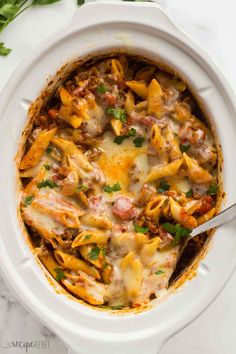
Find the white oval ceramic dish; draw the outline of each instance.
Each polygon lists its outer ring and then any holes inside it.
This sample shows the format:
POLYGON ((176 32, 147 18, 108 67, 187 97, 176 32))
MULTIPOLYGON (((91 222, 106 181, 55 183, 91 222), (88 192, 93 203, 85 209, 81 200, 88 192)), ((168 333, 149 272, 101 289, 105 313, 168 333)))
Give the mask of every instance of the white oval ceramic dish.
POLYGON ((211 60, 193 42, 188 36, 176 28, 159 6, 151 3, 126 3, 91 3, 80 8, 72 20, 64 28, 36 50, 20 65, 7 84, 0 98, 0 121, 1 147, 0 159, 1 171, 0 180, 1 184, 0 193, 1 220, 0 231, 0 263, 3 276, 19 299, 44 324, 63 339, 70 349, 75 353, 90 354, 96 350, 96 354, 140 354, 144 352, 151 354, 157 353, 165 341, 199 315, 213 300, 223 287, 236 265, 236 239, 234 233, 235 223, 227 224, 216 231, 211 249, 200 265, 197 277, 185 283, 179 290, 157 306, 145 312, 134 314, 115 315, 108 312, 97 311, 72 300, 63 294, 57 294, 51 286, 35 260, 23 236, 17 220, 16 171, 14 157, 18 148, 21 134, 26 122, 26 115, 29 104, 37 97, 44 86, 47 78, 70 59, 102 51, 125 49, 130 52, 143 55, 151 59, 159 60, 176 69, 188 82, 198 95, 204 105, 221 144, 224 158, 223 171, 223 184, 227 197, 225 207, 236 201, 236 164, 233 162, 236 154, 236 129, 234 97, 222 74, 211 60))

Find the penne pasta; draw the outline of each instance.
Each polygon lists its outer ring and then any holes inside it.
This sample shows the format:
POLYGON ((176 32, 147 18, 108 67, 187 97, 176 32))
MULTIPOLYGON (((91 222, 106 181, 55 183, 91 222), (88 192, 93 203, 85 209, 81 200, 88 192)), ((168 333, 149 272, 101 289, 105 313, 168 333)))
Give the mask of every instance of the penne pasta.
POLYGON ((156 196, 148 202, 146 207, 145 210, 145 215, 146 215, 152 219, 155 220, 156 223, 159 223, 159 218, 163 207, 165 202, 169 199, 168 198, 167 196, 156 196))
POLYGON ((133 299, 134 298, 138 296, 140 290, 143 277, 142 272, 143 274, 143 268, 141 263, 138 258, 137 258, 133 252, 130 252, 121 260, 120 265, 121 269, 123 273, 123 277, 128 297, 133 299))
POLYGON ((143 81, 137 81, 134 80, 130 81, 126 81, 126 85, 141 98, 145 100, 147 99, 148 95, 148 87, 147 87, 145 82, 143 81))
POLYGON ((190 179, 192 181, 195 183, 199 183, 200 184, 204 183, 208 183, 212 182, 213 178, 208 171, 204 170, 197 162, 197 161, 191 158, 185 153, 183 153, 183 157, 185 161, 187 168, 187 172, 190 179))
POLYGON ((31 168, 37 165, 39 162, 44 152, 47 148, 48 147, 50 142, 55 134, 58 128, 54 128, 50 130, 44 130, 40 132, 38 136, 35 140, 30 148, 23 158, 20 163, 20 169, 23 170, 31 168))
POLYGON ((182 225, 187 228, 193 229, 193 228, 197 227, 197 222, 195 218, 187 213, 187 211, 182 207, 171 197, 169 198, 170 208, 170 209, 172 216, 174 220, 182 225))
POLYGON ((153 167, 147 176, 145 180, 145 182, 150 182, 167 177, 169 177, 177 174, 179 169, 183 162, 183 161, 182 157, 181 159, 177 159, 173 161, 166 165, 158 166, 153 167))
POLYGON ((87 226, 110 230, 110 228, 111 230, 113 225, 111 220, 105 215, 104 214, 98 216, 90 214, 86 214, 82 216, 81 220, 83 224, 87 226))
POLYGON ((62 279, 62 282, 69 291, 76 296, 85 300, 89 303, 93 305, 102 305, 106 300, 108 295, 106 285, 105 285, 94 280, 94 279, 87 275, 83 272, 79 272, 79 275, 72 280, 66 279, 62 279))
POLYGON ((201 216, 197 218, 197 224, 200 225, 206 222, 212 218, 216 213, 216 208, 213 208, 211 209, 207 212, 201 216))
POLYGON ((162 90, 157 80, 153 79, 150 84, 148 89, 147 106, 148 114, 154 114, 156 118, 160 118, 162 116, 163 112, 162 90))
POLYGON ((71 255, 58 250, 54 250, 54 255, 58 263, 65 268, 68 269, 72 270, 76 272, 78 271, 82 271, 88 275, 96 279, 100 279, 101 278, 99 273, 97 269, 94 267, 90 265, 85 261, 71 255))
POLYGON ((109 234, 102 231, 96 230, 88 230, 80 233, 78 235, 75 239, 72 244, 72 248, 78 247, 80 246, 89 244, 94 243, 99 244, 103 244, 103 245, 107 243, 109 236, 109 234))

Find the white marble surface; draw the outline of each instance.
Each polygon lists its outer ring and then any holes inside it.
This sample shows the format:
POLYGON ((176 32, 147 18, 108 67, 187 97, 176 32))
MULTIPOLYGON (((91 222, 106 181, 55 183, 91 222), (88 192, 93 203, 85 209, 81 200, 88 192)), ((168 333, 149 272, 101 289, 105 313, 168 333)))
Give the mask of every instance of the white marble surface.
MULTIPOLYGON (((198 41, 209 53, 224 72, 234 89, 236 90, 236 22, 235 18, 236 10, 236 0, 158 0, 176 23, 198 41)), ((228 284, 212 305, 197 319, 190 325, 169 340, 163 348, 161 354, 221 354, 236 354, 236 337, 235 333, 236 325, 236 274, 235 272, 228 284)), ((62 0, 62 2, 51 6, 33 9, 26 12, 11 24, 0 37, 0 41, 4 41, 15 50, 6 58, 0 57, 0 91, 18 64, 35 46, 49 35, 66 23, 76 10, 75 0, 62 0)), ((26 311, 10 292, 0 277, 0 354, 15 353, 24 353, 26 349, 8 348, 2 348, 12 341, 44 341, 35 343, 35 349, 28 348, 28 352, 34 354, 40 353, 55 354, 66 354, 66 349, 62 341, 42 325, 30 314, 26 311)))

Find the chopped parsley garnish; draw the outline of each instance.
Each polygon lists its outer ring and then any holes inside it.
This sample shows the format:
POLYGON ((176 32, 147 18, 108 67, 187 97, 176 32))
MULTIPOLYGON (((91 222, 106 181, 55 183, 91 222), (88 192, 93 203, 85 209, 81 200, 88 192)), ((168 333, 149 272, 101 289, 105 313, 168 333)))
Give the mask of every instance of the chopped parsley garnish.
POLYGON ((27 206, 31 204, 34 198, 34 197, 30 195, 31 196, 27 196, 24 200, 23 204, 25 205, 23 206, 27 206))
POLYGON ((134 139, 133 142, 135 146, 135 147, 139 148, 142 147, 144 141, 144 137, 138 137, 134 139))
POLYGON ((11 49, 6 47, 5 46, 3 42, 0 42, 0 55, 3 56, 7 56, 11 51, 11 49))
POLYGON ((126 139, 130 139, 128 138, 136 135, 136 130, 135 128, 131 128, 129 132, 127 133, 129 134, 124 135, 116 136, 114 140, 112 141, 118 145, 122 144, 122 142, 126 139))
POLYGON ((112 186, 107 185, 104 187, 104 191, 108 193, 116 192, 117 191, 121 190, 120 184, 118 183, 117 183, 112 186))
POLYGON ((172 234, 175 234, 176 232, 176 226, 170 223, 165 223, 162 225, 164 229, 168 232, 172 234))
POLYGON ((55 268, 54 271, 56 274, 55 280, 56 279, 58 281, 59 281, 66 278, 66 276, 62 270, 61 268, 55 268))
POLYGON ((156 275, 160 275, 164 274, 164 271, 160 270, 158 270, 153 273, 156 275))
POLYGON ((96 89, 98 93, 103 93, 107 92, 108 89, 107 88, 104 84, 100 84, 97 88, 98 89, 96 89))
POLYGON ((123 309, 123 306, 121 305, 116 305, 109 307, 113 310, 118 310, 123 309))
POLYGON ((149 231, 149 227, 140 227, 139 225, 135 224, 134 223, 134 228, 135 232, 140 233, 147 233, 149 231))
POLYGON ((88 255, 91 260, 97 260, 99 256, 101 250, 100 248, 96 246, 97 247, 92 248, 88 255))
POLYGON ((120 108, 115 108, 109 107, 106 109, 106 113, 113 116, 115 118, 119 120, 123 123, 127 122, 126 121, 126 114, 124 110, 120 108))
POLYGON ((106 250, 103 246, 101 249, 101 252, 104 258, 106 255, 106 250))
POLYGON ((84 191, 84 192, 88 190, 90 188, 86 185, 80 185, 82 186, 78 186, 76 190, 77 192, 84 191))
POLYGON ((116 136, 113 141, 115 143, 118 145, 121 145, 124 140, 128 138, 130 138, 126 135, 119 135, 121 136, 116 136))
POLYGON ((106 261, 103 265, 102 269, 105 270, 108 266, 109 265, 106 261))
POLYGON ((50 170, 51 168, 49 164, 45 164, 43 165, 46 170, 50 170))
POLYGON ((211 184, 209 187, 208 191, 207 192, 208 195, 216 195, 218 191, 218 186, 215 184, 211 184))
POLYGON ((50 145, 46 150, 46 153, 49 154, 51 153, 53 149, 52 148, 50 145))
POLYGON ((169 190, 170 188, 170 184, 164 181, 161 181, 159 185, 159 188, 157 190, 158 193, 163 193, 169 190))
POLYGON ((190 144, 180 144, 180 148, 181 152, 187 152, 190 148, 190 144))
POLYGON ((193 190, 191 189, 185 193, 187 198, 193 197, 193 190))
POLYGON ((174 225, 169 223, 166 223, 162 225, 165 230, 170 233, 174 235, 176 235, 175 236, 172 247, 176 246, 176 244, 178 244, 182 237, 187 237, 190 235, 191 231, 190 229, 186 228, 183 227, 179 224, 174 225))
POLYGON ((84 240, 87 240, 91 238, 92 236, 92 234, 86 234, 88 235, 84 235, 83 239, 84 237, 84 240))
POLYGON ((58 187, 57 183, 54 182, 54 181, 46 179, 47 180, 42 181, 37 184, 37 186, 39 189, 48 187, 52 189, 52 188, 57 187, 58 187))

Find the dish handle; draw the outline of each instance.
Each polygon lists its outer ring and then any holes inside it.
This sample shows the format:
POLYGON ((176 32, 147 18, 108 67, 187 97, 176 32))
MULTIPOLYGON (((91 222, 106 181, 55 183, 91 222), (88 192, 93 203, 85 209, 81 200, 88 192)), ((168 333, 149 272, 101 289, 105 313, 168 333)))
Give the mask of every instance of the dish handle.
POLYGON ((87 340, 87 343, 82 343, 79 339, 76 345, 68 346, 67 351, 68 354, 93 354, 96 350, 96 354, 141 354, 145 353, 152 354, 158 354, 166 341, 161 341, 153 340, 149 339, 148 341, 139 341, 131 343, 125 341, 125 337, 124 340, 120 342, 108 343, 110 342, 104 343, 98 342, 87 340))

